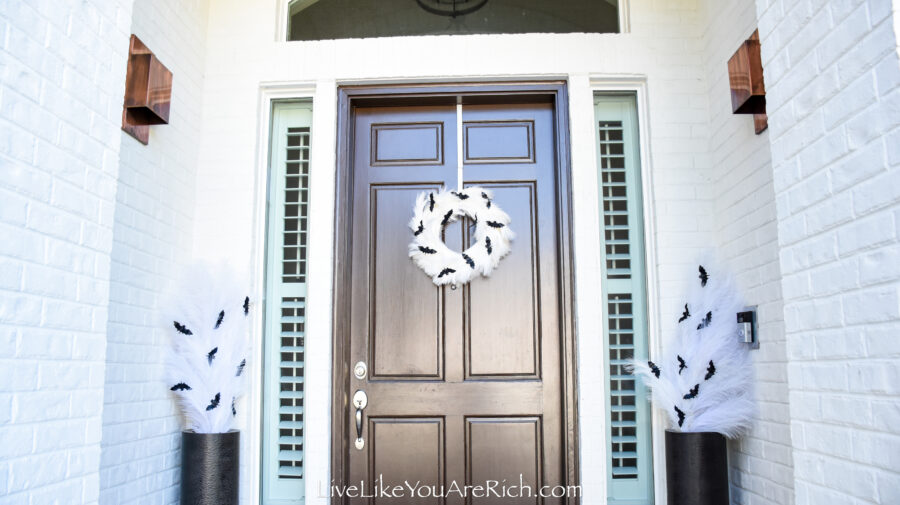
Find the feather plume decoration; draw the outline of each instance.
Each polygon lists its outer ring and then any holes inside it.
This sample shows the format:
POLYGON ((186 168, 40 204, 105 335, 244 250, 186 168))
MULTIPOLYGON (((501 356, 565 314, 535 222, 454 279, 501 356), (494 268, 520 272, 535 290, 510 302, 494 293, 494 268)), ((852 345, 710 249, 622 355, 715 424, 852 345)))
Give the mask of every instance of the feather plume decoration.
POLYGON ((673 429, 685 432, 718 432, 729 438, 737 438, 749 430, 756 411, 753 370, 747 347, 739 340, 736 314, 744 306, 732 279, 710 261, 704 260, 693 266, 688 274, 690 286, 682 311, 673 318, 678 320, 675 334, 666 342, 661 356, 655 357, 653 362, 634 359, 628 367, 652 390, 652 402, 669 416, 673 429))
POLYGON ((244 284, 228 266, 197 263, 186 268, 170 291, 160 312, 162 326, 168 333, 171 343, 166 365, 167 386, 174 396, 184 419, 185 429, 199 433, 223 433, 232 429, 236 415, 235 399, 242 395, 246 375, 244 371, 250 351, 249 328, 251 303, 244 284))

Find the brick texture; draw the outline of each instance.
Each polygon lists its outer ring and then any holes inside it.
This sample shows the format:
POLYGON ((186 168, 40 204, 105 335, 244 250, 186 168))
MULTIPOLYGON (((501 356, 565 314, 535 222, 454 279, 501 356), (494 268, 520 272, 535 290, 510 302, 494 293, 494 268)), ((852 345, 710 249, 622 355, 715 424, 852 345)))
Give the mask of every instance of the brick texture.
POLYGON ((748 305, 757 306, 760 349, 751 352, 755 368, 759 412, 750 435, 729 443, 731 503, 743 505, 772 504, 793 504, 793 463, 791 451, 787 377, 787 357, 778 248, 778 229, 768 132, 755 135, 752 116, 732 114, 727 61, 743 41, 748 38, 756 27, 756 6, 753 0, 708 0, 702 3, 705 16, 703 37, 710 113, 709 148, 712 170, 711 187, 714 198, 714 212, 709 218, 715 224, 715 247, 722 260, 733 272, 748 305))
POLYGON ((134 3, 132 30, 174 74, 170 124, 151 128, 150 142, 146 147, 122 132, 119 176, 114 218, 102 440, 100 467, 100 504, 115 505, 138 503, 171 504, 178 501, 181 425, 163 379, 163 355, 168 343, 155 311, 173 273, 190 256, 196 183, 197 142, 202 121, 201 106, 207 8, 207 0, 138 0, 134 3))
POLYGON ((900 217, 900 181, 897 151, 900 116, 900 71, 894 25, 896 18, 889 0, 807 1, 759 0, 757 6, 766 82, 785 321, 796 505, 829 504, 887 504, 900 502, 900 430, 895 423, 900 416, 900 317, 898 221, 900 217))
POLYGON ((119 130, 132 0, 0 1, 0 228, 0 432, 0 504, 89 503, 98 502, 100 446, 113 223, 120 145, 119 130))

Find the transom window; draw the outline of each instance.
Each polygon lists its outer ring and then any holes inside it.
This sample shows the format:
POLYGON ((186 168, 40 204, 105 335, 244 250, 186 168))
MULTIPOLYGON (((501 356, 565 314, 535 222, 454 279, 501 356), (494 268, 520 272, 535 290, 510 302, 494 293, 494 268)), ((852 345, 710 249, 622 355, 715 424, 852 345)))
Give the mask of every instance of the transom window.
POLYGON ((619 33, 619 0, 350 0, 293 0, 289 5, 287 39, 293 41, 427 35, 545 33, 619 33))

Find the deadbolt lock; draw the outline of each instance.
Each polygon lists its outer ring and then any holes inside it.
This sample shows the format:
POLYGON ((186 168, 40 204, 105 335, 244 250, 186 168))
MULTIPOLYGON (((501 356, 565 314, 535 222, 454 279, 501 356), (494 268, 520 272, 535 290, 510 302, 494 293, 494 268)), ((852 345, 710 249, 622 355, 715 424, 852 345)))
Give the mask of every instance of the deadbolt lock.
POLYGON ((355 364, 354 369, 354 375, 357 379, 361 380, 366 378, 367 374, 367 367, 364 361, 360 361, 355 364))

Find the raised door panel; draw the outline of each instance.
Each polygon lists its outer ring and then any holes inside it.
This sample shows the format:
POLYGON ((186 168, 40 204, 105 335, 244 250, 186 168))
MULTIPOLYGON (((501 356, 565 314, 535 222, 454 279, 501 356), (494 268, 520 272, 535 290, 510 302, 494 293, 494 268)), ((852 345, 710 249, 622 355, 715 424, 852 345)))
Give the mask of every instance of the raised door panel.
POLYGON ((534 163, 535 156, 534 122, 530 120, 505 120, 503 121, 467 121, 463 123, 464 137, 464 162, 468 164, 491 163, 534 163))
POLYGON ((436 187, 419 185, 386 185, 372 187, 370 201, 372 206, 370 228, 373 239, 371 248, 372 264, 370 321, 372 326, 369 337, 373 379, 385 378, 400 379, 437 379, 443 377, 443 290, 435 286, 407 256, 410 231, 407 225, 409 214, 418 193, 436 187))
POLYGON ((431 490, 443 488, 445 481, 444 418, 370 418, 369 423, 370 442, 369 447, 369 482, 376 487, 380 481, 388 493, 373 492, 373 504, 394 504, 399 503, 421 505, 435 505, 444 503, 443 498, 432 496, 431 490), (415 487, 416 491, 412 491, 407 487, 407 483, 415 487), (400 490, 392 489, 396 486, 401 486, 400 490))
POLYGON ((371 125, 371 165, 440 165, 443 161, 443 122, 423 122, 421 123, 383 123, 371 125))
POLYGON ((494 492, 486 492, 479 496, 471 495, 466 502, 471 505, 539 504, 538 489, 542 485, 541 438, 541 423, 539 417, 508 417, 506 418, 466 418, 467 485, 488 487, 492 481, 496 481, 499 485, 494 492))
POLYGON ((476 280, 467 287, 466 336, 467 378, 491 378, 502 379, 539 377, 540 338, 539 333, 540 308, 537 303, 539 288, 536 251, 537 237, 535 183, 494 183, 481 185, 494 191, 494 202, 510 215, 512 228, 516 233, 511 252, 501 261, 488 280, 476 280))

